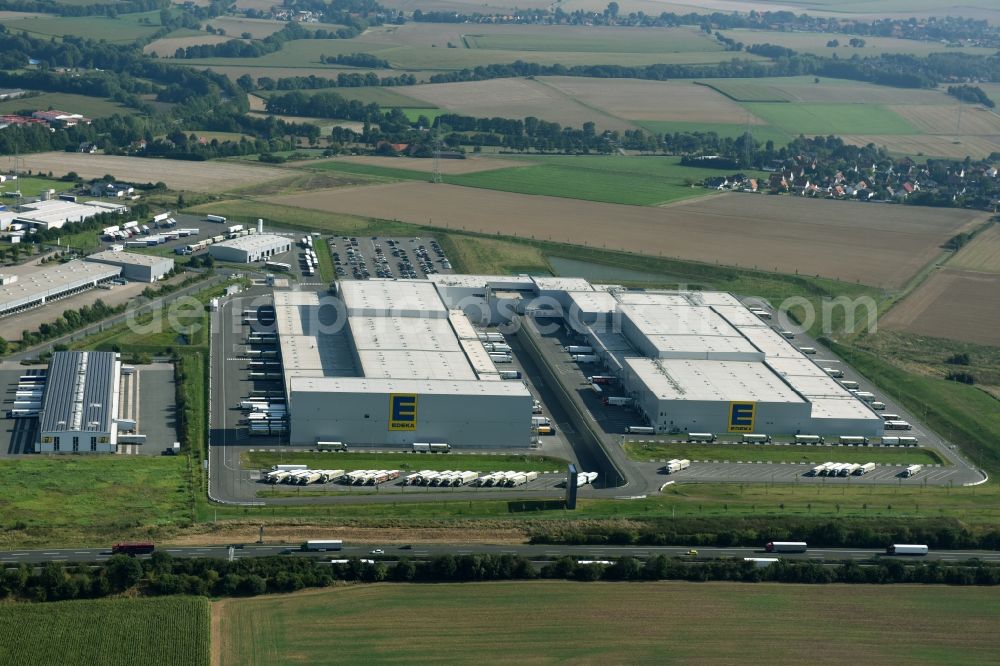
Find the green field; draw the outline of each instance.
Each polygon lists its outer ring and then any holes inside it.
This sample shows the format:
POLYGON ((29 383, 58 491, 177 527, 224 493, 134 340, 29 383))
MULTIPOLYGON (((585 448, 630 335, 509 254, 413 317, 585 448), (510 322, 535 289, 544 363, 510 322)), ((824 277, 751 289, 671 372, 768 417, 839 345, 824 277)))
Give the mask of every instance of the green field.
POLYGON ((516 471, 565 471, 566 461, 548 457, 523 455, 443 454, 390 453, 380 454, 361 452, 335 453, 298 452, 248 452, 241 455, 241 464, 247 468, 267 469, 278 464, 308 464, 317 469, 344 469, 348 471, 367 469, 396 469, 409 472, 427 469, 436 471, 455 470, 468 470, 485 472, 505 470, 516 471))
POLYGON ((653 205, 706 194, 706 189, 691 185, 707 177, 723 175, 719 170, 694 168, 680 165, 680 158, 662 157, 580 156, 576 157, 533 157, 527 160, 536 166, 520 167, 445 177, 445 183, 529 194, 555 196, 604 202, 638 205, 653 205))
POLYGON ((386 179, 431 181, 431 173, 409 169, 386 167, 332 160, 317 162, 313 164, 309 164, 307 168, 314 170, 331 171, 356 174, 386 179))
POLYGON ((851 80, 808 76, 785 77, 708 79, 697 82, 739 102, 804 102, 850 104, 886 104, 954 105, 954 99, 937 90, 903 89, 851 80))
MULTIPOLYGON (((793 49, 800 53, 847 59, 857 56, 862 58, 885 54, 910 54, 920 57, 924 57, 932 53, 957 53, 975 55, 992 55, 995 51, 991 49, 975 47, 949 48, 939 41, 907 39, 866 35, 836 34, 822 32, 735 29, 724 31, 725 36, 747 45, 767 43, 793 49), (865 46, 858 48, 849 46, 849 41, 854 37, 859 37, 865 41, 865 46), (834 39, 838 40, 840 46, 834 47, 826 46, 829 41, 834 39)), ((868 5, 884 5, 883 1, 868 5)), ((914 11, 908 7, 906 11, 914 11)))
POLYGON ((534 26, 527 26, 517 33, 464 34, 463 38, 467 48, 519 52, 584 52, 604 54, 615 53, 645 53, 662 54, 700 52, 722 52, 724 47, 714 37, 696 29, 687 27, 634 30, 630 29, 603 29, 583 30, 561 26, 538 28, 534 26))
POLYGON ((763 144, 770 140, 778 147, 785 145, 794 137, 785 131, 769 125, 751 125, 731 123, 706 123, 675 121, 640 120, 634 122, 649 132, 653 133, 674 134, 672 133, 714 132, 721 137, 737 138, 749 131, 756 142, 763 144))
POLYGON ((37 603, 6 604, 0 616, 0 663, 26 665, 94 666, 158 666, 169 664, 192 666, 207 666, 210 661, 210 603, 205 597, 124 598, 37 603))
POLYGON ((153 536, 161 528, 178 526, 190 521, 192 500, 188 484, 186 459, 181 457, 134 456, 44 455, 0 461, 0 504, 3 508, 3 534, 0 538, 0 548, 4 542, 23 545, 52 542, 68 534, 67 543, 79 543, 83 540, 93 545, 103 545, 115 539, 153 536))
POLYGON ((881 106, 857 104, 793 103, 777 103, 756 102, 744 104, 752 113, 772 125, 794 136, 799 134, 812 135, 843 134, 920 134, 920 132, 895 113, 881 106))
POLYGON ((156 25, 140 25, 137 21, 137 15, 125 15, 125 17, 114 19, 94 16, 72 17, 41 17, 0 19, 0 23, 6 26, 11 32, 26 32, 35 37, 60 37, 64 35, 72 35, 97 40, 104 40, 114 43, 126 43, 151 34, 157 30, 159 22, 158 18, 152 19, 156 25))
POLYGON ((286 662, 325 663, 333 653, 342 663, 465 663, 471 658, 495 662, 627 664, 743 663, 749 655, 765 655, 769 664, 799 664, 836 643, 845 651, 818 661, 845 662, 849 653, 866 663, 949 664, 992 664, 1000 647, 1000 635, 993 629, 1000 620, 1000 600, 993 589, 889 586, 877 590, 848 585, 815 586, 786 584, 686 583, 577 583, 557 581, 423 585, 369 585, 253 599, 226 600, 213 606, 213 615, 221 620, 223 664, 247 666, 286 662))
POLYGON ((943 461, 934 451, 921 447, 899 448, 833 446, 712 444, 704 445, 681 443, 646 443, 630 442, 625 444, 624 449, 630 458, 639 461, 670 459, 674 458, 707 461, 797 463, 819 464, 830 461, 842 463, 858 463, 875 462, 879 464, 937 464, 943 461))
POLYGON ((22 197, 32 197, 39 196, 41 193, 50 189, 54 189, 58 192, 67 189, 72 184, 65 182, 42 177, 36 177, 20 175, 16 181, 11 180, 0 185, 0 193, 16 192, 20 191, 22 197))
POLYGON ((123 115, 136 113, 135 110, 106 99, 68 93, 44 93, 36 96, 6 100, 0 103, 0 114, 9 114, 24 110, 47 110, 51 108, 71 113, 79 113, 87 117, 94 118, 109 116, 116 114, 123 115))

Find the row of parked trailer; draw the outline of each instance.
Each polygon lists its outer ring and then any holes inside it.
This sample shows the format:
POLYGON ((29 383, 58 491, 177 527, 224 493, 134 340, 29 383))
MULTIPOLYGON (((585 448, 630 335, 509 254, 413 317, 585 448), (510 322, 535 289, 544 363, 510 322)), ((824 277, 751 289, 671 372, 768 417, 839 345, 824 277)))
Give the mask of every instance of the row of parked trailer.
POLYGON ((809 476, 846 477, 850 476, 862 476, 875 470, 876 466, 875 462, 870 462, 862 464, 827 462, 814 467, 808 473, 809 476))
POLYGON ((318 258, 314 249, 312 236, 307 235, 300 238, 300 244, 304 251, 300 255, 300 262, 303 275, 308 276, 314 276, 318 266, 318 258))
POLYGON ((11 418, 34 418, 39 415, 47 378, 47 370, 37 370, 20 376, 15 394, 15 398, 12 407, 7 414, 11 418))
POLYGON ((664 466, 662 471, 666 474, 671 474, 690 468, 691 461, 687 459, 670 459, 664 466))

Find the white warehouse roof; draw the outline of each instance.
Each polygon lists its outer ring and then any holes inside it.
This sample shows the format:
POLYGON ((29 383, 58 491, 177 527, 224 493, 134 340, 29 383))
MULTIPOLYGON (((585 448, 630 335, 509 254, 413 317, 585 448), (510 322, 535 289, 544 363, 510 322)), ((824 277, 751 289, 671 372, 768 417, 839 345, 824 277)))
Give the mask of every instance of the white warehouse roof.
POLYGON ((289 391, 350 392, 389 393, 393 392, 427 394, 501 396, 521 396, 530 395, 526 386, 521 382, 506 382, 466 380, 444 380, 424 379, 325 377, 321 378, 303 377, 292 377, 289 391))
POLYGON ((45 299, 53 298, 67 292, 104 280, 119 276, 122 269, 118 266, 74 260, 63 264, 53 264, 26 272, 17 271, 18 281, 0 286, 0 313, 5 311, 45 299))
POLYGON ((448 320, 440 319, 388 316, 377 317, 367 316, 348 316, 348 322, 355 347, 359 350, 396 350, 453 352, 460 351, 459 342, 448 320))
POLYGON ((667 335, 694 335, 728 337, 737 338, 742 337, 737 330, 711 308, 705 307, 693 307, 689 305, 667 305, 649 306, 623 305, 620 309, 623 315, 632 321, 638 330, 646 336, 667 335))
POLYGON ((356 280, 339 282, 339 293, 345 304, 349 315, 355 315, 447 318, 448 313, 433 284, 425 280, 356 280))
POLYGON ((439 352, 416 350, 387 350, 369 349, 358 351, 363 376, 367 378, 379 378, 455 380, 476 380, 476 375, 462 351, 439 352))
POLYGON ((765 365, 759 362, 706 360, 627 358, 623 363, 661 400, 713 401, 741 400, 772 403, 777 402, 800 403, 805 401, 765 365))
POLYGON ((263 251, 287 245, 291 242, 289 238, 273 234, 262 233, 264 234, 253 234, 219 242, 208 247, 215 247, 230 248, 244 251, 251 253, 258 251, 263 251))

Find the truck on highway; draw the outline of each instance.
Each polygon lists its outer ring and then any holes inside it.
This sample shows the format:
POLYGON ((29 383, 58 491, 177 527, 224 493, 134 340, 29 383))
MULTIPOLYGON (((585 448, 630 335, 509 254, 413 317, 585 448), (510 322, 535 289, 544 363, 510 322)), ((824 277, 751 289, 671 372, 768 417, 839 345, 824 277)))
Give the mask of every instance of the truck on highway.
POLYGON ((764 551, 771 553, 803 553, 807 551, 807 542, 787 541, 774 541, 767 543, 764 547, 764 551))
POLYGON ((922 465, 918 464, 914 464, 907 467, 903 472, 903 476, 907 478, 914 476, 922 470, 922 465))
POLYGON ((886 547, 886 555, 902 555, 923 556, 928 554, 929 550, 927 545, 910 544, 891 544, 886 547))
POLYGON ((301 545, 301 550, 306 551, 340 551, 343 546, 342 540, 308 540, 301 545))
POLYGON ((853 473, 855 475, 862 476, 866 474, 875 470, 876 466, 875 462, 868 462, 859 466, 853 473))
POLYGON ((692 432, 687 434, 687 442, 692 443, 711 443, 716 441, 717 437, 712 433, 696 433, 692 432))
POLYGON ((593 354, 575 354, 570 357, 574 362, 581 363, 594 363, 598 362, 598 357, 593 354))
POLYGON ((113 545, 111 550, 112 554, 123 554, 133 556, 152 553, 155 549, 155 545, 151 542, 121 542, 113 545))
POLYGON ((626 406, 631 403, 631 399, 626 397, 620 396, 608 396, 603 401, 605 405, 612 406, 626 406))

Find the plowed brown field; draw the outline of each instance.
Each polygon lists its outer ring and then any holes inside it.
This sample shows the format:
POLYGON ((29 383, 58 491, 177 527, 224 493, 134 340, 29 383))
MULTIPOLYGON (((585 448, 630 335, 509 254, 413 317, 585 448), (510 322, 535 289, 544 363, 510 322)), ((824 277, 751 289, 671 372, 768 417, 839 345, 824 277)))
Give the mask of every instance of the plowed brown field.
POLYGON ((898 288, 938 254, 940 246, 957 231, 978 224, 985 214, 972 211, 895 206, 760 195, 729 194, 660 208, 599 203, 553 197, 525 195, 447 185, 412 182, 334 191, 317 191, 275 198, 272 202, 305 208, 486 233, 526 237, 773 271, 817 275, 888 288, 898 288))
POLYGON ((1000 308, 996 307, 1000 288, 1000 275, 994 275, 949 269, 943 269, 933 275, 880 320, 879 327, 912 333, 988 345, 1000 345, 1000 308))

